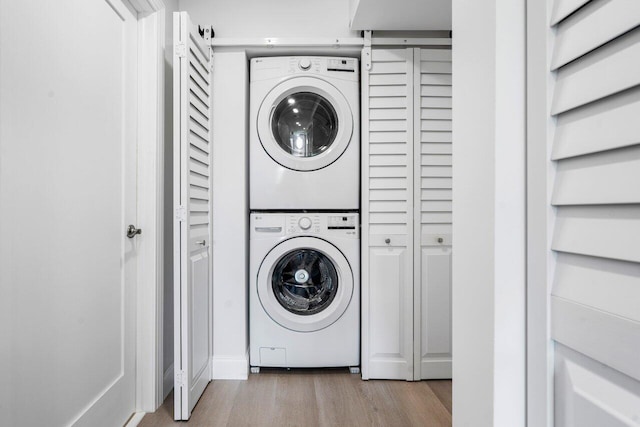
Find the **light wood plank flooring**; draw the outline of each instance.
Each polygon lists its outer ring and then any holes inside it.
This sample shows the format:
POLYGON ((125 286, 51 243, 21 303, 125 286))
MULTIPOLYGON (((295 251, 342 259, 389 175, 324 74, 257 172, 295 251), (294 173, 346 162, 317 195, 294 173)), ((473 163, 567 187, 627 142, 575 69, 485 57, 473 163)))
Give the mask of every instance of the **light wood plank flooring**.
MULTIPOLYGON (((269 370, 263 369, 260 374, 252 374, 247 381, 228 381, 218 380, 210 383, 186 425, 201 426, 279 426, 399 426, 410 426, 451 427, 451 381, 445 380, 414 382, 374 380, 362 381, 359 375, 349 374, 346 369, 316 370, 269 370)), ((186 424, 173 421, 173 397, 171 394, 156 413, 147 414, 139 425, 143 427, 160 427, 186 424)))

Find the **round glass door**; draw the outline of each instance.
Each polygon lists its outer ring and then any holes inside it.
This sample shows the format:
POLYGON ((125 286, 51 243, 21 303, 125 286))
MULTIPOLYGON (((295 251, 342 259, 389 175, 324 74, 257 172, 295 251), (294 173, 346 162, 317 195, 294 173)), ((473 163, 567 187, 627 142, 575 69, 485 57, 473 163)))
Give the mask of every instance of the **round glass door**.
POLYGON ((282 256, 277 262, 272 275, 272 289, 276 298, 283 308, 295 314, 304 315, 310 315, 321 312, 331 304, 337 294, 338 286, 338 278, 336 268, 328 257, 321 252, 311 248, 303 248, 291 251, 282 256))
POLYGON ((286 152, 296 157, 313 157, 321 154, 327 150, 335 140, 338 130, 338 118, 335 110, 331 103, 321 95, 310 92, 299 92, 290 95, 280 101, 276 107, 271 119, 272 133, 278 145, 286 152))
POLYGON ((351 110, 345 97, 336 87, 321 79, 310 77, 296 77, 282 82, 267 94, 259 109, 257 120, 257 130, 260 141, 267 154, 277 163, 286 168, 298 171, 314 171, 328 166, 337 160, 344 152, 350 143, 353 131, 353 119, 351 110))
POLYGON ((317 331, 330 325, 341 317, 350 303, 354 288, 352 271, 348 262, 342 253, 333 245, 322 239, 311 237, 296 237, 280 243, 267 254, 260 267, 257 279, 257 291, 260 302, 265 311, 275 322, 288 329, 301 332, 317 331))

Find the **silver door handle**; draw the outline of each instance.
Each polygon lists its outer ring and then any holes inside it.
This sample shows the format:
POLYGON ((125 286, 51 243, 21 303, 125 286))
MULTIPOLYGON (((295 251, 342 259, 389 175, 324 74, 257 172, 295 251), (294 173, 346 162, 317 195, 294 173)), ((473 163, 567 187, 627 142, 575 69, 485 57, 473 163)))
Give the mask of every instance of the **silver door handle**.
POLYGON ((196 244, 198 244, 202 246, 206 246, 206 240, 202 240, 200 241, 196 241, 196 244))
POLYGON ((132 238, 136 236, 136 235, 140 235, 142 232, 142 230, 137 228, 133 225, 129 225, 127 228, 127 232, 126 234, 128 238, 132 238))

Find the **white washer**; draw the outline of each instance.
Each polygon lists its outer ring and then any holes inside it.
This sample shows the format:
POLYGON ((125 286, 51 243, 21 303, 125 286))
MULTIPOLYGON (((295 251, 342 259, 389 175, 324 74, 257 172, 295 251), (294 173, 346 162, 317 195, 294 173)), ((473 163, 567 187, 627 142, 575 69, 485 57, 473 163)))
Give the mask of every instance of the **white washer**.
POLYGON ((250 210, 355 210, 359 209, 360 147, 359 118, 359 79, 358 60, 353 58, 309 57, 270 57, 252 59, 250 73, 250 210))
POLYGON ((255 367, 315 367, 360 366, 360 346, 359 216, 355 213, 259 213, 253 212, 250 221, 250 366, 255 367))

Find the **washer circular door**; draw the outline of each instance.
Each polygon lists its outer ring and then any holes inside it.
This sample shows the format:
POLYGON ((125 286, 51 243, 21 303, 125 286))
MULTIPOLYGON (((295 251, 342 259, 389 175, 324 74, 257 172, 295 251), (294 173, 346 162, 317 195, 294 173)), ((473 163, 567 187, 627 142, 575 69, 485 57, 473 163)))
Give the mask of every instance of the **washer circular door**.
POLYGON ((296 77, 282 82, 270 91, 264 99, 258 112, 257 123, 258 136, 264 149, 273 160, 284 167, 298 171, 314 171, 328 166, 337 160, 344 152, 350 143, 353 131, 353 119, 352 112, 344 95, 334 86, 324 80, 312 77, 296 77))
POLYGON ((324 240, 312 237, 296 237, 280 243, 267 254, 260 267, 257 279, 257 293, 263 309, 275 322, 288 329, 300 332, 311 332, 325 328, 337 321, 345 312, 351 300, 354 286, 351 268, 346 258, 336 247, 324 240))

